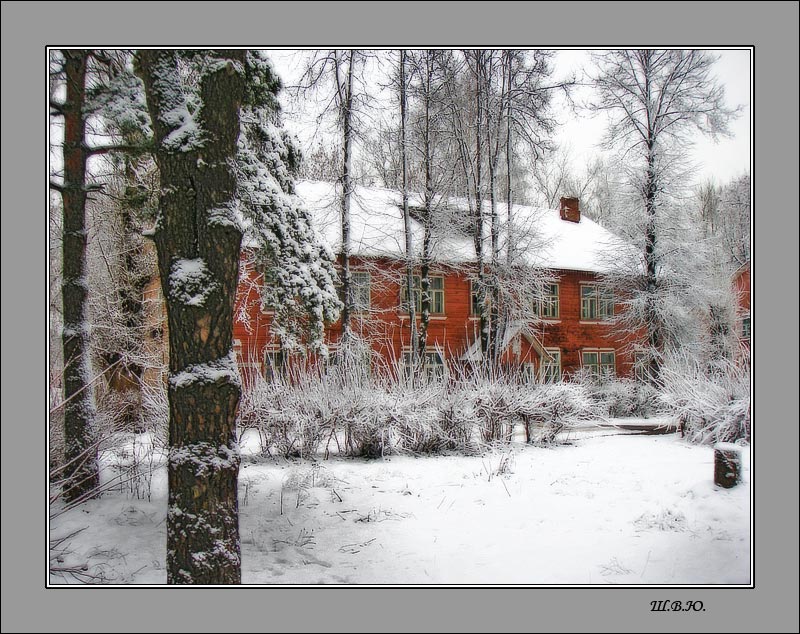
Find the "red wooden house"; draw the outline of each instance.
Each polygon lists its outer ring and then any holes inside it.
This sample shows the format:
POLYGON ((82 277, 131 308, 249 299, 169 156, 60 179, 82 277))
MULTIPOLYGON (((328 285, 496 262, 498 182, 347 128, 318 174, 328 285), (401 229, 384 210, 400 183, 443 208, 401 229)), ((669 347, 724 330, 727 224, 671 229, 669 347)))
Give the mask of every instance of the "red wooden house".
POLYGON ((743 265, 734 273, 733 280, 734 289, 737 300, 737 331, 739 340, 742 347, 745 351, 749 352, 751 344, 751 273, 750 260, 743 265))
MULTIPOLYGON (((595 373, 633 376, 633 359, 625 338, 616 332, 609 319, 615 312, 614 299, 602 286, 599 276, 630 250, 613 235, 580 213, 577 199, 562 199, 561 209, 555 211, 514 206, 517 252, 522 249, 526 266, 548 270, 553 283, 548 283, 542 301, 531 307, 530 317, 508 325, 503 340, 503 361, 543 380, 559 380, 582 369, 595 373)), ((357 187, 351 203, 351 260, 355 305, 352 327, 369 345, 376 356, 390 363, 401 362, 410 349, 409 316, 403 305, 405 263, 403 223, 400 193, 389 189, 357 187)), ((426 368, 433 373, 477 359, 478 355, 478 325, 471 279, 476 268, 472 238, 451 227, 433 242, 435 264, 431 272, 432 306, 425 359, 426 368)), ((262 305, 257 288, 262 279, 243 261, 234 338, 243 371, 271 374, 286 361, 281 343, 270 327, 274 313, 262 305)), ((336 254, 341 246, 338 200, 335 186, 329 183, 299 182, 296 191, 312 214, 313 224, 319 236, 336 254)), ((341 328, 337 322, 326 327, 326 342, 335 353, 341 328)), ((421 243, 422 227, 414 220, 415 246, 421 243)), ((458 216, 459 202, 448 203, 458 216)), ((463 203, 460 215, 466 216, 463 203)))

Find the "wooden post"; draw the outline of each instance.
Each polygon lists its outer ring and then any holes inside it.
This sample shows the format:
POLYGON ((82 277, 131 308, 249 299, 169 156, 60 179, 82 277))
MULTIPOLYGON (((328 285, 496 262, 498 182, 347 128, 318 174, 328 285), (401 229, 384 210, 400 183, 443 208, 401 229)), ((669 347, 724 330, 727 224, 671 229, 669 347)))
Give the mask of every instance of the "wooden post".
POLYGON ((716 485, 726 488, 731 488, 737 485, 741 480, 741 447, 731 443, 717 443, 714 447, 715 456, 714 465, 714 481, 716 485))

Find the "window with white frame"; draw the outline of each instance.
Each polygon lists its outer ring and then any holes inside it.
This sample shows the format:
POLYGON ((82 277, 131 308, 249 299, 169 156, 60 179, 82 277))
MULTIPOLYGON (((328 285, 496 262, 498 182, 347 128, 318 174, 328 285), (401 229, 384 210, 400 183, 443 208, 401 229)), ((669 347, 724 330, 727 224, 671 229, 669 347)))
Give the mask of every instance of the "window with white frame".
POLYGON ((241 340, 237 339, 233 339, 233 349, 237 364, 243 377, 249 379, 254 375, 261 373, 262 366, 258 359, 257 355, 250 356, 246 355, 243 349, 241 340))
POLYGON ((470 315, 478 315, 481 313, 480 306, 480 300, 478 292, 478 285, 476 281, 472 280, 470 282, 470 315))
POLYGON ((645 352, 636 352, 634 355, 634 367, 633 369, 634 379, 639 382, 647 382, 649 375, 649 355, 645 352))
POLYGON ((558 319, 560 314, 559 297, 559 284, 548 284, 544 286, 542 297, 540 300, 534 302, 534 310, 535 314, 544 319, 558 319))
MULTIPOLYGON (((445 311, 444 282, 444 277, 440 276, 429 276, 430 315, 443 315, 445 311)), ((416 314, 420 315, 422 311, 422 297, 421 278, 417 275, 413 275, 413 290, 416 314)), ((408 311, 408 295, 406 286, 404 283, 402 293, 402 306, 403 310, 408 311)))
POLYGON ((368 312, 371 307, 371 277, 369 272, 361 271, 353 271, 351 274, 351 283, 353 306, 353 312, 368 312))
POLYGON ((751 321, 749 312, 742 318, 742 328, 741 333, 742 339, 750 339, 751 335, 751 321))
POLYGON ((559 348, 545 348, 546 355, 542 361, 540 371, 541 381, 544 383, 552 383, 561 381, 561 354, 559 348))
POLYGON ((615 350, 582 350, 582 367, 590 372, 591 375, 600 378, 611 377, 615 375, 615 350))
MULTIPOLYGON (((431 351, 426 351, 421 361, 424 375, 430 378, 435 378, 439 379, 444 377, 445 366, 443 354, 436 349, 431 351)), ((410 351, 403 352, 403 363, 405 371, 408 375, 411 366, 412 356, 410 351)))
POLYGON ((274 382, 279 378, 284 376, 286 368, 286 356, 281 348, 266 348, 264 354, 263 370, 264 378, 269 382, 274 382))
POLYGON ((581 284, 581 320, 604 320, 611 319, 614 314, 614 304, 613 295, 609 289, 599 284, 585 284, 581 284))

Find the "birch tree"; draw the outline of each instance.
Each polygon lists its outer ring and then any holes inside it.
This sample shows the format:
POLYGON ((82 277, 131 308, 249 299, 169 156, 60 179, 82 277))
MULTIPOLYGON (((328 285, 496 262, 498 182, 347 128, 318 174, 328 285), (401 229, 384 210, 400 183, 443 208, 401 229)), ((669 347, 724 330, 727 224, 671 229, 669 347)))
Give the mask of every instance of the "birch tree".
POLYGON ((366 52, 356 49, 317 52, 308 63, 301 84, 307 94, 312 91, 323 92, 328 88, 332 90, 325 110, 335 111, 342 149, 342 157, 339 174, 340 188, 340 212, 342 243, 339 257, 341 264, 341 273, 340 277, 343 305, 340 316, 341 322, 341 338, 346 344, 351 334, 351 318, 354 302, 350 269, 351 243, 350 206, 354 188, 353 171, 353 158, 354 142, 358 125, 357 111, 367 97, 362 93, 356 94, 357 86, 361 85, 360 76, 366 60, 366 52))
POLYGON ((607 113, 609 120, 605 143, 624 153, 631 168, 631 182, 635 190, 641 212, 638 219, 640 234, 637 241, 641 248, 642 283, 626 306, 622 319, 634 332, 643 329, 646 333, 650 377, 654 381, 658 380, 660 361, 664 353, 667 322, 671 311, 668 274, 664 270, 663 259, 670 250, 663 242, 666 224, 663 213, 680 187, 675 178, 678 174, 681 157, 693 142, 693 134, 700 133, 716 137, 727 132, 727 123, 736 112, 726 106, 723 89, 711 74, 715 57, 706 51, 692 50, 614 50, 595 55, 596 71, 594 81, 596 96, 591 108, 607 113))
POLYGON ((399 88, 401 139, 401 163, 402 181, 401 190, 405 240, 406 270, 406 295, 408 299, 408 308, 410 332, 410 366, 412 374, 416 372, 417 341, 416 307, 414 284, 414 251, 411 218, 409 209, 408 182, 407 122, 407 93, 406 53, 402 48, 399 52, 399 88))
POLYGON ((447 108, 445 100, 445 85, 449 56, 447 51, 428 49, 408 52, 411 82, 408 90, 417 103, 416 114, 412 122, 411 129, 420 167, 412 171, 422 174, 422 179, 416 183, 422 191, 422 206, 417 211, 423 230, 422 243, 419 250, 421 310, 418 338, 418 356, 423 359, 426 350, 432 303, 430 274, 435 243, 434 229, 446 222, 447 193, 451 189, 454 178, 455 164, 448 167, 449 159, 454 157, 451 145, 445 133, 447 108))

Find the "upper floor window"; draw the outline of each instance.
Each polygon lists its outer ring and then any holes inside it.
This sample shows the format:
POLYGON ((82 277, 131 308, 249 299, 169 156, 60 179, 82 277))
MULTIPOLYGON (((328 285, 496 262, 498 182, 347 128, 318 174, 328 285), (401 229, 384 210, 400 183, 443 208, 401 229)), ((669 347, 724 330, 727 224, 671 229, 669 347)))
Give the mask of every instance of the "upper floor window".
POLYGON ((544 319, 558 319, 560 314, 559 307, 559 284, 549 284, 544 287, 541 300, 534 302, 534 312, 540 317, 544 319))
MULTIPOLYGON (((444 277, 440 276, 429 276, 430 314, 437 315, 443 315, 445 311, 444 282, 444 277)), ((413 289, 416 314, 419 315, 422 313, 422 297, 421 278, 417 275, 413 275, 413 289)), ((406 286, 403 284, 402 297, 402 309, 408 311, 408 295, 406 286)))
POLYGON ((613 296, 610 290, 598 284, 581 284, 581 320, 604 320, 611 319, 614 314, 614 303, 613 296))
MULTIPOLYGON (((470 315, 480 315, 481 313, 480 299, 478 291, 479 286, 477 280, 470 280, 470 315)), ((487 306, 489 302, 489 297, 484 297, 487 306)))
POLYGON ((354 312, 368 312, 371 307, 371 278, 369 272, 359 271, 353 271, 351 274, 351 287, 353 304, 352 308, 354 312))
POLYGON ((750 339, 751 335, 751 324, 750 315, 748 314, 743 317, 742 323, 742 339, 750 339))
POLYGON ((584 350, 582 353, 582 366, 591 373, 594 377, 610 377, 615 375, 615 352, 612 350, 584 350))

